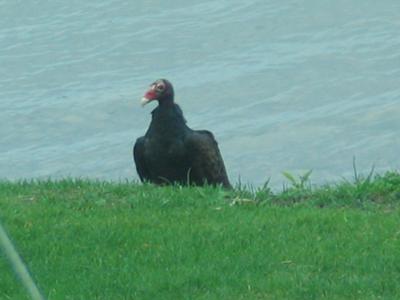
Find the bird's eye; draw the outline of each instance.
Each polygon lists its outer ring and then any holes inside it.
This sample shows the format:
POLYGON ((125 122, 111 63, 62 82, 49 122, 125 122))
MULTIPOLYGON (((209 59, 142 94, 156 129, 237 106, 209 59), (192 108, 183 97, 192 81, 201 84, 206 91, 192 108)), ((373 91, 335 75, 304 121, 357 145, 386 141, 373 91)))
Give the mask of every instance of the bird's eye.
POLYGON ((156 90, 161 91, 163 91, 165 87, 163 86, 165 85, 159 84, 156 85, 156 90))

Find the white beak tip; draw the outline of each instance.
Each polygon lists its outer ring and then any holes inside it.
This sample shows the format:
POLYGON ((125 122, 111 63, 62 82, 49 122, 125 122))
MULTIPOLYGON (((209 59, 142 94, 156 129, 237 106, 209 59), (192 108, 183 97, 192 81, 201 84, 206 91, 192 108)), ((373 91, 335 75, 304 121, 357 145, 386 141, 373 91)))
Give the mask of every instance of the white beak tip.
POLYGON ((140 102, 142 107, 146 105, 150 100, 145 97, 143 97, 140 102))

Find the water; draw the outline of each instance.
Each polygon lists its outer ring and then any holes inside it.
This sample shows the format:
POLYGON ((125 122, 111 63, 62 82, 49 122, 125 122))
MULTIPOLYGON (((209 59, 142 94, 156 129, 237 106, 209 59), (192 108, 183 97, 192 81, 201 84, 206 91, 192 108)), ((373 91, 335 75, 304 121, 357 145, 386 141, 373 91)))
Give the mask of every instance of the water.
POLYGON ((284 180, 282 170, 298 174, 313 169, 312 182, 319 184, 352 177, 352 158, 356 156, 359 172, 367 174, 373 164, 379 172, 400 168, 400 5, 399 1, 284 1, 192 1, 133 1, 102 0, 92 3, 81 1, 0 1, 0 178, 14 179, 76 176, 112 180, 137 179, 132 159, 132 147, 135 139, 144 133, 150 121, 151 104, 143 109, 139 105, 139 101, 150 82, 161 77, 168 78, 175 85, 176 101, 180 104, 191 128, 212 130, 219 142, 231 180, 260 185, 271 176, 271 184, 278 187, 284 180))

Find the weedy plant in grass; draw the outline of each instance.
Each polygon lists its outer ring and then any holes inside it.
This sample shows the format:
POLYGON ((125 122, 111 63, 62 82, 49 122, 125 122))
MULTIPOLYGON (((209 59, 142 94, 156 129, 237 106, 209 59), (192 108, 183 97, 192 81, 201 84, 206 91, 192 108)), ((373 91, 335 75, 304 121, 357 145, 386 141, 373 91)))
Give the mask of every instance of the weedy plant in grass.
POLYGON ((267 180, 263 185, 259 187, 255 187, 249 184, 243 185, 239 176, 239 181, 234 190, 233 195, 233 199, 232 204, 251 203, 256 204, 265 203, 272 199, 273 195, 272 189, 269 187, 270 179, 267 180))
POLYGON ((328 185, 317 188, 313 193, 313 203, 321 207, 332 206, 337 207, 337 206, 358 208, 379 207, 388 209, 396 207, 400 204, 400 176, 398 172, 390 171, 383 174, 372 175, 372 169, 371 172, 365 177, 358 175, 353 182, 344 179, 343 182, 333 185, 328 185))
POLYGON ((283 172, 283 176, 288 180, 288 183, 283 185, 282 191, 274 191, 269 185, 269 179, 264 185, 257 187, 248 184, 244 185, 240 180, 233 191, 227 194, 225 198, 231 201, 230 203, 234 205, 245 204, 290 206, 297 205, 323 207, 349 207, 366 209, 372 207, 378 207, 389 209, 396 207, 400 204, 400 174, 396 171, 389 171, 382 174, 374 174, 374 166, 367 175, 363 175, 358 172, 354 159, 353 164, 354 176, 352 180, 343 178, 340 182, 318 186, 312 185, 311 181, 312 169, 306 172, 297 176, 289 172, 283 172))
MULTIPOLYGON (((298 176, 298 178, 297 178, 289 172, 285 171, 282 174, 288 179, 292 186, 290 187, 292 188, 300 190, 308 189, 312 187, 311 186, 309 180, 310 177, 312 173, 312 170, 310 170, 303 174, 298 176)), ((284 189, 282 190, 286 191, 288 189, 284 184, 284 189)))
POLYGON ((303 203, 303 204, 321 207, 331 206, 336 207, 340 206, 343 207, 366 208, 380 204, 386 208, 398 206, 400 197, 400 176, 398 172, 393 171, 389 171, 383 174, 374 174, 374 165, 368 174, 364 176, 358 172, 355 159, 353 157, 353 170, 354 176, 353 180, 344 179, 340 182, 334 184, 318 186, 312 186, 310 180, 311 170, 297 177, 287 172, 282 173, 289 181, 291 185, 284 187, 281 193, 274 195, 274 203, 288 205, 303 203))
MULTIPOLYGON (((283 185, 282 191, 273 192, 269 185, 269 180, 263 186, 255 188, 249 185, 243 185, 239 182, 235 190, 236 197, 246 199, 251 199, 257 204, 270 204, 282 206, 288 206, 299 205, 323 207, 345 207, 362 208, 364 209, 375 206, 384 207, 387 209, 398 206, 400 201, 400 176, 398 172, 394 171, 389 171, 383 174, 374 174, 374 166, 367 175, 363 175, 358 172, 355 159, 353 159, 353 170, 354 176, 352 180, 343 178, 343 180, 334 184, 329 184, 318 186, 313 186, 310 179, 312 174, 312 169, 306 172, 297 176, 287 171, 283 172, 283 176, 288 180, 288 183, 283 185)), ((240 203, 239 200, 234 203, 240 203)))
POLYGON ((283 188, 282 193, 277 196, 274 203, 287 204, 294 204, 308 200, 312 194, 312 188, 310 180, 310 177, 312 173, 312 170, 310 170, 300 175, 299 174, 297 178, 292 174, 286 171, 282 173, 285 178, 289 180, 290 186, 284 185, 283 188))
MULTIPOLYGON (((353 198, 358 202, 363 202, 368 199, 370 194, 371 188, 375 187, 374 186, 373 182, 373 176, 375 167, 373 165, 369 173, 366 177, 364 177, 358 173, 356 163, 355 157, 353 157, 353 168, 354 176, 353 191, 354 193, 353 198)), ((352 183, 346 180, 345 181, 352 187, 352 183)))

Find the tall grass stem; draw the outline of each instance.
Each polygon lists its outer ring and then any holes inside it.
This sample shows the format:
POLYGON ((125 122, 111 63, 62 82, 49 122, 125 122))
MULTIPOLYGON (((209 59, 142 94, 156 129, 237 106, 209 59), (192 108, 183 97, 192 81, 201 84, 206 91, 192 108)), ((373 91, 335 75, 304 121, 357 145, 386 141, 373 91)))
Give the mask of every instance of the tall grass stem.
POLYGON ((15 272, 27 290, 32 300, 44 300, 44 298, 33 280, 26 266, 19 255, 12 243, 4 228, 0 222, 0 245, 3 249, 6 256, 10 262, 15 272))

